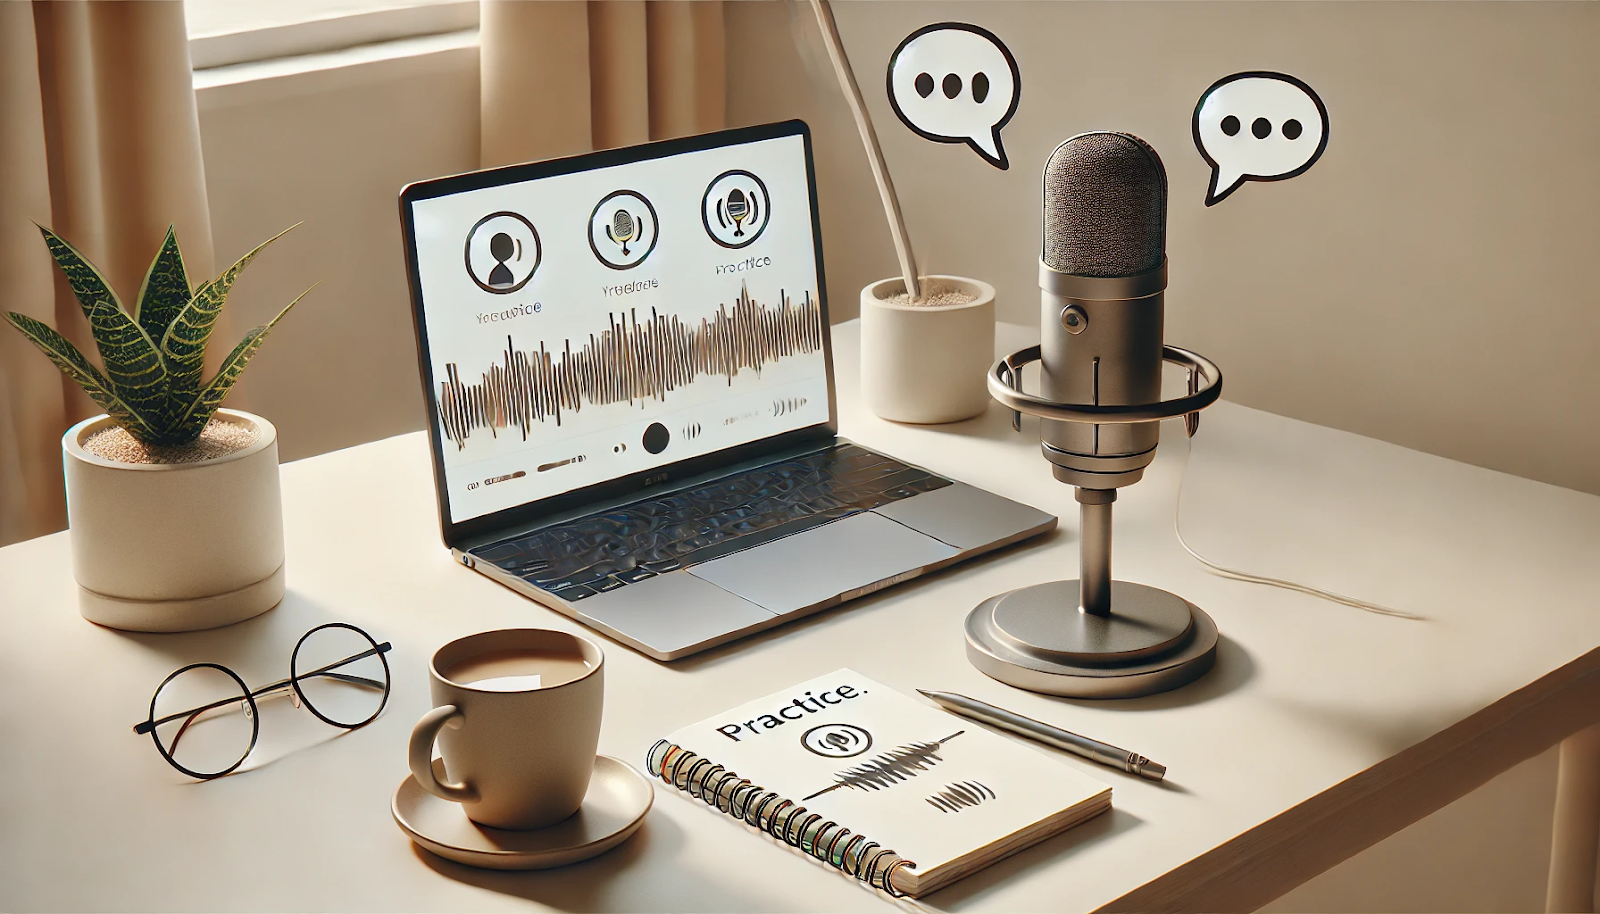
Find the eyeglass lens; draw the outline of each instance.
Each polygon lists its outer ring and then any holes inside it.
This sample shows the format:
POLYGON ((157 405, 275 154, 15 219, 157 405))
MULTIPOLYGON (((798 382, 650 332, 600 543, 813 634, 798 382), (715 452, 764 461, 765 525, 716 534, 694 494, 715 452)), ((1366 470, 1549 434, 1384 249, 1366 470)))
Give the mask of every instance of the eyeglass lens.
POLYGON ((256 724, 250 711, 247 695, 239 682, 222 670, 212 666, 197 666, 177 674, 160 688, 154 700, 155 738, 172 761, 193 774, 204 777, 222 773, 239 763, 251 749, 256 724))
POLYGON ((326 722, 343 727, 355 727, 369 722, 379 713, 387 697, 389 678, 387 666, 374 641, 362 632, 344 625, 329 625, 310 631, 297 646, 291 662, 291 674, 307 707, 326 722))

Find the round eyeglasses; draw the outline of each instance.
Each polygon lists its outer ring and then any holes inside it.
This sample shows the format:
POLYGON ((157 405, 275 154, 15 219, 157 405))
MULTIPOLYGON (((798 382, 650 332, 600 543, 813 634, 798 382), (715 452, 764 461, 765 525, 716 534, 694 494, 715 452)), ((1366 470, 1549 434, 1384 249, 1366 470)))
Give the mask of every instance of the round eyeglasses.
POLYGON ((301 636, 292 653, 290 677, 253 690, 233 671, 216 663, 193 663, 174 672, 165 679, 153 695, 148 719, 134 726, 135 734, 149 734, 163 758, 182 773, 198 779, 211 779, 231 773, 243 763, 253 749, 259 735, 259 700, 286 697, 329 725, 351 730, 365 726, 379 716, 390 694, 390 671, 385 654, 393 647, 389 642, 377 643, 368 633, 350 624, 337 622, 317 626, 301 636))

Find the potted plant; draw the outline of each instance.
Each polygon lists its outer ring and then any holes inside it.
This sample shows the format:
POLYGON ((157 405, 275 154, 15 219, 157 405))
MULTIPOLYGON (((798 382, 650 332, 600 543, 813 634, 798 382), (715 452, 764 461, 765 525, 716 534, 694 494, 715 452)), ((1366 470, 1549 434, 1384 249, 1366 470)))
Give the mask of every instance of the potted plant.
POLYGON ((868 284, 860 295, 861 344, 861 392, 869 408, 881 418, 906 423, 929 424, 961 421, 982 414, 990 403, 985 377, 994 359, 994 287, 988 283, 966 277, 919 274, 898 200, 878 140, 837 30, 829 0, 811 0, 836 75, 854 116, 883 204, 901 268, 901 276, 868 284))
POLYGON ((860 303, 861 335, 861 390, 868 405, 879 417, 904 423, 931 424, 960 421, 982 414, 990 402, 985 377, 994 360, 995 290, 991 284, 970 278, 946 275, 922 275, 919 296, 909 293, 903 276, 877 281, 862 289, 860 303))
POLYGON ((5 317, 107 412, 74 425, 62 438, 70 534, 82 616, 101 625, 135 631, 183 631, 217 627, 252 617, 275 606, 284 594, 282 522, 275 427, 264 418, 219 407, 270 331, 304 293, 269 322, 248 331, 210 379, 203 379, 206 347, 225 299, 242 270, 278 235, 254 249, 216 278, 191 288, 174 231, 169 229, 140 289, 134 313, 124 307, 98 270, 65 240, 41 226, 47 248, 66 277, 88 321, 100 355, 100 369, 62 335, 42 322, 14 312, 5 317))

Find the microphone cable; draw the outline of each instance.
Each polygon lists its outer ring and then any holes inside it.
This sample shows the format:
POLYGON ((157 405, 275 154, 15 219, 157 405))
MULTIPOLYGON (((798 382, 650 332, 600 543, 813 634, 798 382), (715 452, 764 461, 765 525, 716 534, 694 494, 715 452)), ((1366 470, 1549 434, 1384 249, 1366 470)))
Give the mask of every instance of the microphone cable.
POLYGON ((1426 617, 1289 580, 1254 574, 1221 565, 1202 556, 1185 541, 1181 528, 1181 513, 1183 490, 1192 456, 1192 436, 1185 427, 1186 456, 1184 465, 1180 470, 1178 489, 1174 510, 1174 531, 1181 546, 1190 556, 1217 575, 1235 580, 1280 588, 1305 594, 1379 615, 1416 621, 1428 621, 1426 617))

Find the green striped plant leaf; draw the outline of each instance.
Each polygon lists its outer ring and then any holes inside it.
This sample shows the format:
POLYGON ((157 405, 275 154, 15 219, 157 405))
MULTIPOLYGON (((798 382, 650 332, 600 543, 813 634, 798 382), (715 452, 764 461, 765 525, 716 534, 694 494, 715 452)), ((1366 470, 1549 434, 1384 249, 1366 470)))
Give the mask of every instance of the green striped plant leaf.
POLYGON ((168 410, 167 365, 148 335, 124 310, 103 276, 75 248, 48 229, 40 227, 53 257, 65 275, 91 327, 110 386, 121 401, 150 425, 149 418, 163 415, 168 410))
POLYGON ((288 311, 312 290, 308 288, 266 324, 251 329, 224 360, 216 375, 202 387, 178 414, 172 424, 164 432, 165 437, 178 441, 193 440, 210 420, 242 373, 246 365, 260 348, 269 333, 288 311))
POLYGON ((150 445, 182 445, 193 441, 204 429, 274 325, 307 293, 303 293, 268 323, 250 331, 228 356, 218 373, 202 387, 205 348, 230 289, 246 265, 283 232, 254 249, 217 278, 192 291, 175 233, 171 226, 140 287, 137 314, 129 315, 103 276, 78 250, 47 228, 39 226, 49 250, 68 281, 95 337, 103 367, 98 368, 63 335, 44 323, 15 312, 6 318, 132 435, 150 445))
POLYGON ((142 439, 155 437, 157 433, 146 421, 119 398, 105 377, 91 364, 77 347, 50 326, 23 314, 12 312, 6 315, 7 320, 30 340, 114 419, 142 439))
POLYGON ((68 280, 86 318, 93 319, 94 313, 102 308, 121 311, 121 305, 108 283, 95 267, 86 260, 73 246, 44 226, 37 226, 41 231, 51 255, 68 280))
POLYGON ((253 249, 215 279, 201 285, 165 331, 160 343, 160 352, 171 372, 170 390, 175 403, 192 403, 199 391, 204 365, 204 353, 216 320, 235 281, 247 265, 267 246, 296 226, 292 226, 253 249))
POLYGON ((169 227, 161 248, 146 274, 137 299, 137 322, 151 340, 161 340, 168 327, 192 298, 192 291, 188 281, 185 266, 173 227, 169 227))

